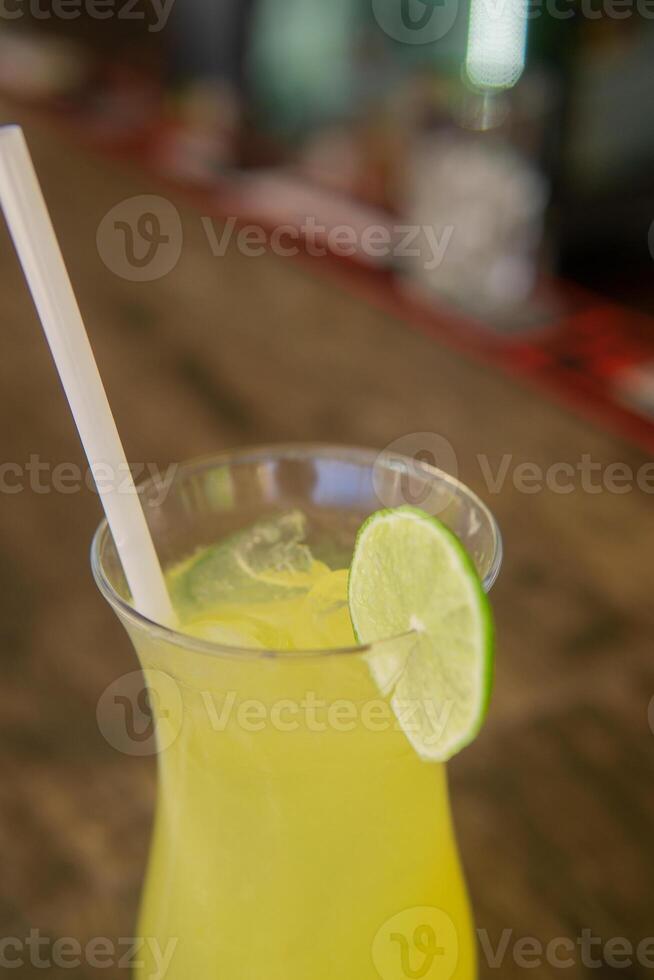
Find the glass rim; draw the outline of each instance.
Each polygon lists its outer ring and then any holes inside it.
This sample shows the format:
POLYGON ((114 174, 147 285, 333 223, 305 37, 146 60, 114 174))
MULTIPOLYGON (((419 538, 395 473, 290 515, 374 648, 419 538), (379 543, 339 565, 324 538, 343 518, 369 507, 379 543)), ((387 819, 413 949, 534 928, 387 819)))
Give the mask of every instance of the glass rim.
MULTIPOLYGON (((106 516, 98 526, 92 538, 90 552, 92 574, 99 590, 122 622, 126 622, 169 644, 209 656, 257 659, 274 659, 293 660, 369 653, 391 642, 398 642, 414 634, 412 630, 394 637, 344 647, 283 650, 243 648, 197 638, 151 619, 136 609, 118 593, 107 577, 102 560, 103 550, 110 532, 106 516)), ((384 455, 384 450, 320 443, 282 443, 230 450, 209 454, 178 464, 171 486, 194 473, 220 465, 231 464, 241 465, 280 459, 292 460, 315 458, 355 461, 371 469, 384 455)), ((466 485, 455 477, 428 463, 394 453, 387 458, 395 461, 400 458, 415 471, 451 485, 452 489, 473 501, 484 514, 492 531, 493 553, 489 568, 481 582, 487 594, 498 578, 503 556, 502 536, 497 521, 488 506, 466 485)), ((154 478, 150 477, 137 485, 139 495, 151 485, 154 478)))

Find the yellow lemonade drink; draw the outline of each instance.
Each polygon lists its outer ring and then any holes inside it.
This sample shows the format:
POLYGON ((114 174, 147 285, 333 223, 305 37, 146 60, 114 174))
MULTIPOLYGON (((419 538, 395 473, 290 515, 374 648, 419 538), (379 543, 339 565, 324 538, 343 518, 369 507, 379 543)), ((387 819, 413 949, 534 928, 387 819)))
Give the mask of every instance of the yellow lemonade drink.
MULTIPOLYGON (((411 634, 358 649, 347 606, 347 572, 313 559, 293 535, 285 535, 283 552, 261 553, 229 543, 197 552, 168 571, 168 583, 186 641, 153 634, 127 624, 148 679, 160 743, 157 817, 138 933, 162 949, 176 945, 165 975, 170 980, 455 980, 476 978, 474 930, 451 822, 445 765, 423 760, 407 736, 408 716, 401 723, 382 680, 407 661, 416 642, 411 634)), ((147 943, 137 974, 139 980, 162 973, 147 943)), ((287 515, 287 529, 301 518, 287 515)))
MULTIPOLYGON (((143 938, 136 980, 476 980, 475 935, 450 816, 445 762, 475 737, 486 713, 492 678, 493 628, 487 596, 501 565, 501 537, 488 507, 457 480, 427 464, 392 453, 340 447, 290 445, 239 450, 180 466, 169 487, 151 483, 141 489, 144 509, 177 616, 175 625, 154 623, 133 607, 116 547, 105 523, 93 538, 92 565, 96 583, 128 631, 144 667, 156 729, 159 771, 157 810, 138 933, 143 938)), ((143 754, 142 739, 126 721, 126 753, 143 754)), ((142 711, 140 694, 131 707, 142 711)))

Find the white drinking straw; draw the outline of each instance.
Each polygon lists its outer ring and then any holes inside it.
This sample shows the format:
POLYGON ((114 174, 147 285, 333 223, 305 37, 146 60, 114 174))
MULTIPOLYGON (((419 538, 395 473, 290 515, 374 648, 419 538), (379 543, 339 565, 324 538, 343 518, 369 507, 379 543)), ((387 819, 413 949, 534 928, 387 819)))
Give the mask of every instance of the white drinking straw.
POLYGON ((109 480, 98 482, 98 491, 136 608, 151 620, 168 625, 174 624, 174 614, 140 500, 135 490, 123 448, 107 398, 22 130, 18 125, 0 127, 0 200, 12 238, 76 423, 86 455, 94 473, 96 464, 111 475, 109 480))

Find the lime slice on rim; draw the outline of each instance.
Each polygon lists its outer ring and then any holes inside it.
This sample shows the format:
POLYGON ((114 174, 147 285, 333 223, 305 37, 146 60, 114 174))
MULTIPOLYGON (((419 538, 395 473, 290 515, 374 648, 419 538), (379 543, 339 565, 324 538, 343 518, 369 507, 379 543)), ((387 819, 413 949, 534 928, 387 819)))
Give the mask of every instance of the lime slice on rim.
POLYGON ((398 637, 397 643, 386 643, 380 652, 371 651, 367 658, 374 677, 383 693, 391 696, 391 703, 399 723, 421 758, 431 761, 446 761, 475 738, 486 714, 492 684, 493 666, 493 626, 490 606, 472 561, 456 536, 438 520, 417 508, 405 506, 372 514, 358 532, 348 583, 349 608, 355 632, 361 644, 398 637))

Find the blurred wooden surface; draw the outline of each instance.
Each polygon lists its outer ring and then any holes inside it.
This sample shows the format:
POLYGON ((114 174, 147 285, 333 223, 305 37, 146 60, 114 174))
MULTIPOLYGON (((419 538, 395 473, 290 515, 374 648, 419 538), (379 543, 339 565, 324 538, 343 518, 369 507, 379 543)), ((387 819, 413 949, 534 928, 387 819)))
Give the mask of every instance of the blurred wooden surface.
MULTIPOLYGON (((105 213, 124 198, 154 191, 146 179, 84 153, 54 131, 25 117, 24 123, 130 460, 165 464, 227 447, 281 440, 325 440, 382 447, 407 432, 438 432, 456 448, 460 475, 489 501, 505 534, 506 562, 494 595, 500 642, 496 692, 486 732, 451 765, 455 810, 478 923, 493 947, 512 929, 500 977, 523 975, 512 954, 515 939, 579 938, 585 929, 604 940, 623 936, 635 944, 654 933, 653 739, 647 706, 654 691, 652 573, 652 496, 641 493, 520 493, 510 479, 515 465, 530 460, 544 467, 590 454, 600 464, 622 461, 636 468, 646 460, 634 450, 491 371, 453 354, 286 258, 247 258, 232 247, 222 259, 213 258, 197 214, 177 201, 184 229, 183 253, 174 271, 152 283, 127 282, 107 269, 96 248, 96 230, 105 213), (511 470, 501 493, 491 494, 476 456, 483 452, 495 472, 505 452, 513 455, 511 470)), ((95 722, 97 700, 110 681, 137 666, 130 645, 91 581, 86 552, 101 510, 93 493, 38 493, 0 493, 0 630, 2 634, 2 684, 0 688, 0 937, 26 937, 32 927, 51 937, 131 936, 151 817, 154 761, 121 756, 105 742, 95 722)), ((51 466, 65 460, 83 466, 82 453, 8 237, 0 232, 3 336, 0 376, 1 460, 25 466, 34 453, 51 466)), ((568 978, 614 973, 610 966, 588 972, 577 949, 568 978)), ((95 969, 50 969, 48 976, 92 976, 95 969)), ((649 976, 646 966, 634 964, 622 977, 649 976)), ((26 965, 15 976, 43 976, 42 970, 26 965)), ((553 978, 561 971, 545 964, 536 976, 553 978)), ((482 958, 484 976, 498 976, 482 958)))

